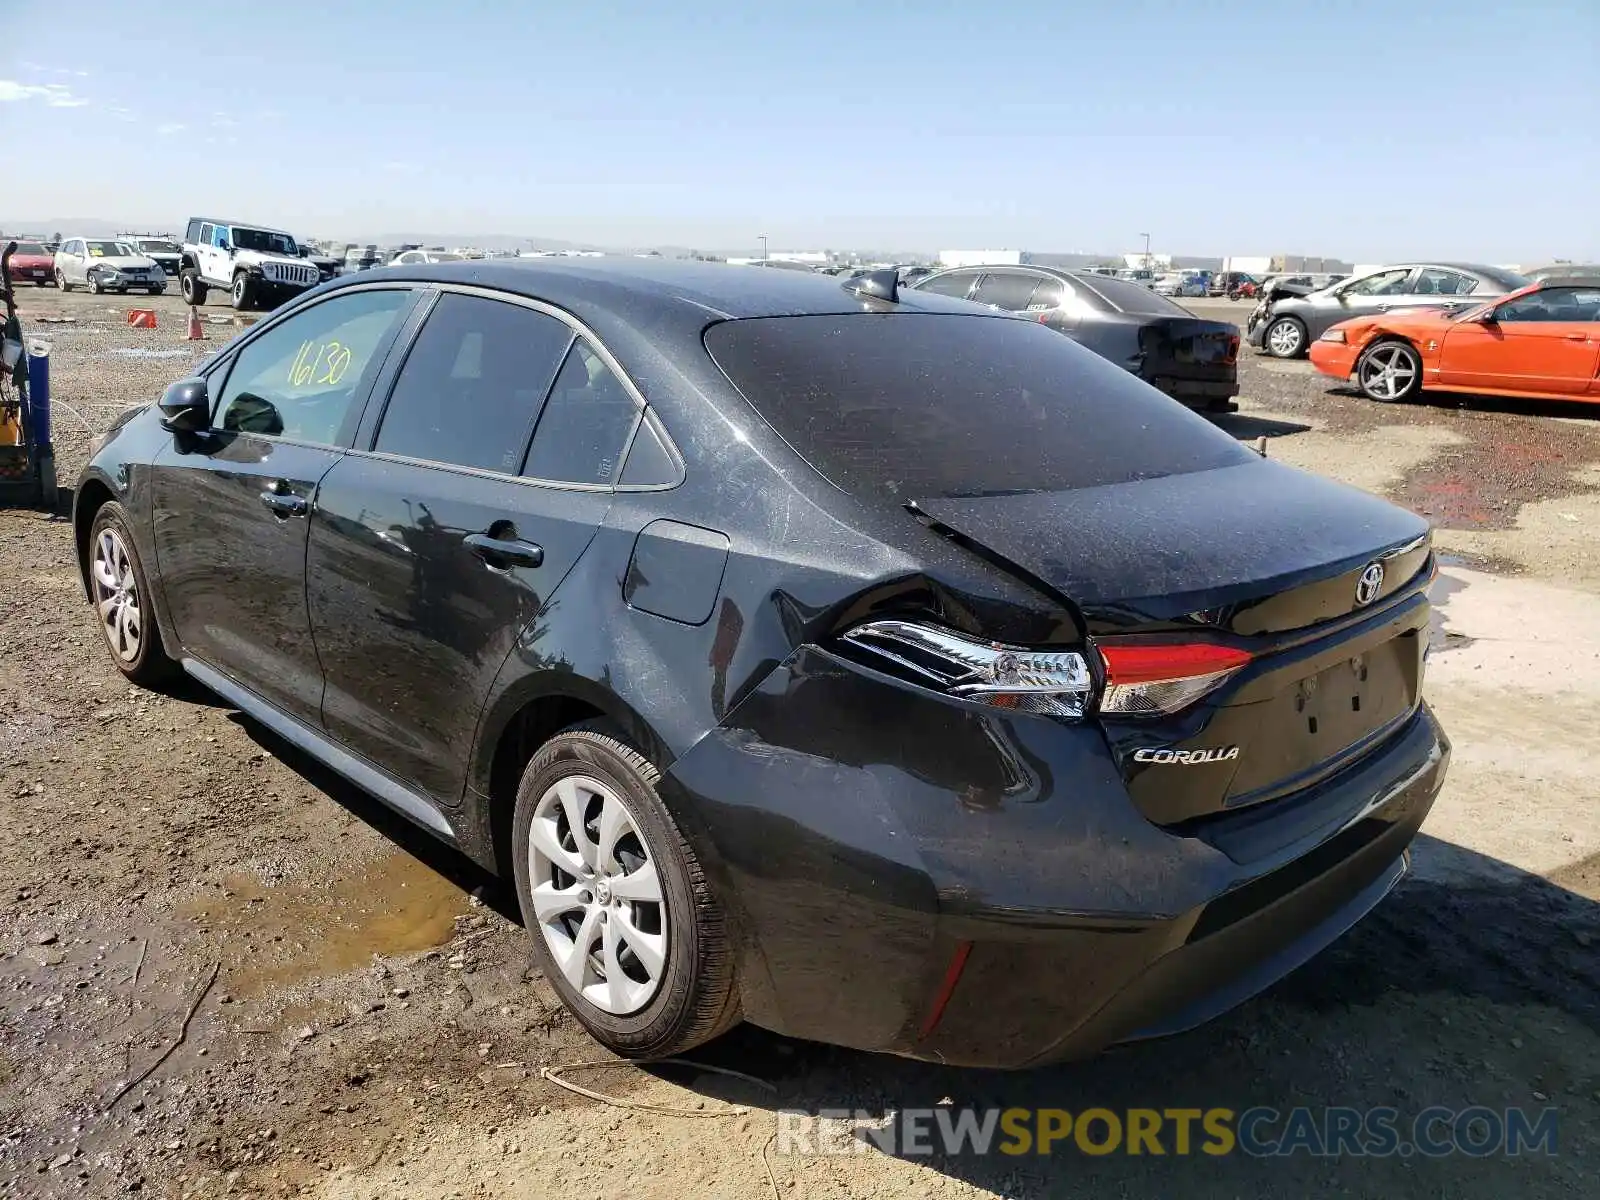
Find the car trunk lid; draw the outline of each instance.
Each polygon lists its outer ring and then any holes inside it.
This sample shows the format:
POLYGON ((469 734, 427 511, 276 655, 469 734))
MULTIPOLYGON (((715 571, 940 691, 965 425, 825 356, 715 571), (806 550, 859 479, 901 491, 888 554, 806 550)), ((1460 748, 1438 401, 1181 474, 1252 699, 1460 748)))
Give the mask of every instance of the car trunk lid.
POLYGON ((1428 609, 1422 585, 1431 553, 1424 521, 1373 496, 1275 463, 1259 460, 1237 466, 1071 491, 920 499, 913 508, 947 535, 972 546, 1074 604, 1101 648, 1211 642, 1247 651, 1251 658, 1211 693, 1174 713, 1103 713, 1100 720, 1134 799, 1151 820, 1180 824, 1300 789, 1353 761, 1408 718, 1419 703, 1428 609))
POLYGON ((1143 360, 1142 376, 1146 378, 1164 377, 1210 381, 1226 381, 1236 378, 1240 333, 1235 325, 1225 322, 1175 316, 1150 319, 1140 328, 1140 347, 1143 360))

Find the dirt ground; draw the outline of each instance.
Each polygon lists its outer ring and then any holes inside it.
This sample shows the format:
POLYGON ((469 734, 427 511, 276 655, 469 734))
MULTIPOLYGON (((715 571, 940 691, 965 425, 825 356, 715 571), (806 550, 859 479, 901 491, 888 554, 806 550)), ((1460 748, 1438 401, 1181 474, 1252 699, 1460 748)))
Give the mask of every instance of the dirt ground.
MULTIPOLYGON (((1416 848, 1413 876, 1360 927, 1286 981, 1203 1030, 1085 1062, 1015 1075, 957 1070, 793 1042, 745 1027, 694 1056, 765 1079, 771 1090, 690 1067, 578 1073, 578 1081, 627 1098, 695 1111, 692 1118, 624 1109, 569 1093, 540 1076, 540 1068, 602 1057, 529 968, 513 899, 493 881, 197 688, 163 696, 128 687, 113 670, 77 586, 67 522, 34 512, 0 512, 0 1132, 0 1196, 513 1197, 947 1197, 1337 1195, 1415 1198, 1594 1195, 1600 1109, 1600 752, 1600 410, 1458 401, 1386 408, 1331 388, 1302 365, 1247 360, 1241 413, 1223 424, 1281 459, 1371 488, 1431 516, 1450 560, 1437 585, 1437 628, 1427 692, 1456 742, 1452 776, 1416 848), (841 1158, 764 1153, 778 1109, 890 1111, 941 1104, 1051 1107, 1389 1105, 1411 1115, 1430 1105, 1557 1108, 1558 1156, 1413 1158, 899 1157, 874 1150, 841 1158)), ((55 294, 22 293, 29 334, 51 341, 63 481, 83 464, 89 435, 219 344, 184 342, 181 304, 163 297, 157 331, 130 331, 116 314, 147 303, 55 294), (37 322, 71 312, 72 326, 37 322)), ((1206 305, 1242 321, 1244 306, 1206 305)))

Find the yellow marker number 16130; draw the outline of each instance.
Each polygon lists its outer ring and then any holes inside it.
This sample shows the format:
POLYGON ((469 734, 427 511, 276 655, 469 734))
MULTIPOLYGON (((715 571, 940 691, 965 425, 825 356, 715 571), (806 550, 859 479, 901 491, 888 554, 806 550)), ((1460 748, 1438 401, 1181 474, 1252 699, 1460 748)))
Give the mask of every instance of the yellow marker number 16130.
POLYGON ((308 340, 301 345, 289 369, 288 382, 292 388, 303 388, 309 386, 337 386, 347 372, 352 357, 350 348, 337 341, 319 342, 308 340))

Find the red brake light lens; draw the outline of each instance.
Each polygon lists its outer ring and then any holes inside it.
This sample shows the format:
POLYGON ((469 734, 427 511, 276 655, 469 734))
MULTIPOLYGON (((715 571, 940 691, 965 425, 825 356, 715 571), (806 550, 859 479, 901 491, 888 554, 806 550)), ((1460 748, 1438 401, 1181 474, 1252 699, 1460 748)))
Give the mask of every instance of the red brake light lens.
POLYGON ((1182 643, 1100 644, 1099 648, 1105 667, 1106 685, 1099 709, 1105 714, 1131 716, 1159 716, 1178 712, 1220 685, 1252 660, 1250 652, 1213 643, 1188 642, 1182 643))

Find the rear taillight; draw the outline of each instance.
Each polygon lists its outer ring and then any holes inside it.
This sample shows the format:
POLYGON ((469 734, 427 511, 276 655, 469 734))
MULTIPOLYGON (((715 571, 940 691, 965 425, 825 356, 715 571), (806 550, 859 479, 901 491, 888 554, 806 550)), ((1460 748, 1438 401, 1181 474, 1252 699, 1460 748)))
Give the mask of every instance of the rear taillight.
POLYGON ((841 637, 847 647, 874 665, 932 690, 999 708, 1075 720, 1083 718, 1095 685, 1086 658, 1077 651, 1040 650, 984 641, 933 626, 898 620, 880 620, 857 626, 841 637))
MULTIPOLYGON (((987 641, 931 625, 901 620, 881 620, 859 625, 839 639, 849 656, 911 683, 947 695, 1008 710, 1078 720, 1092 712, 1096 682, 1084 651, 1028 648, 987 641)), ((1121 716, 1161 716, 1178 712, 1223 683, 1252 660, 1249 652, 1206 642, 1117 644, 1091 644, 1088 653, 1098 653, 1104 666, 1104 687, 1097 707, 1102 714, 1121 716)))
POLYGON ((1105 668, 1106 684, 1099 710, 1107 715, 1152 716, 1174 714, 1219 686, 1251 661, 1248 651, 1210 643, 1186 642, 1178 643, 1102 644, 1098 646, 1105 668))

